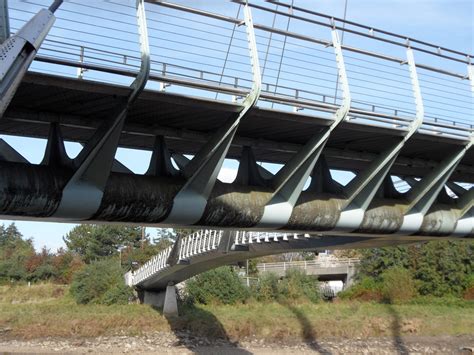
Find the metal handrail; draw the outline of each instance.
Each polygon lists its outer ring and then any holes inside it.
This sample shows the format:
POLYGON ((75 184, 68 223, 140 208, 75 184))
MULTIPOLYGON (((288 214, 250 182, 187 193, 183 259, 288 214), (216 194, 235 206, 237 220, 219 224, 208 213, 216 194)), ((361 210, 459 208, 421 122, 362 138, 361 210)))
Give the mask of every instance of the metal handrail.
MULTIPOLYGON (((354 94, 359 94, 367 98, 353 98, 353 106, 349 113, 348 120, 352 123, 364 125, 373 125, 390 128, 396 131, 404 131, 413 120, 415 116, 415 109, 405 107, 405 101, 410 98, 410 88, 406 88, 408 95, 403 92, 403 86, 397 85, 387 87, 391 90, 373 89, 373 83, 382 80, 378 85, 386 85, 386 73, 388 69, 382 70, 380 65, 388 67, 392 70, 397 70, 397 82, 403 83, 398 76, 402 77, 400 70, 408 64, 404 59, 352 47, 346 44, 342 49, 374 58, 383 62, 397 63, 401 65, 400 69, 391 67, 387 65, 368 61, 369 65, 365 65, 366 70, 372 70, 383 73, 378 75, 368 74, 373 78, 380 78, 367 85, 356 85, 360 78, 355 78, 354 88, 361 88, 361 94, 354 90, 354 94), (401 95, 405 100, 394 99, 393 95, 401 95), (374 90, 379 94, 375 95, 368 90, 374 90)), ((183 54, 184 55, 168 57, 173 61, 167 62, 152 60, 150 80, 161 84, 160 91, 172 84, 176 87, 197 89, 206 92, 214 92, 235 97, 245 96, 249 90, 250 79, 245 77, 245 71, 240 68, 227 66, 226 70, 237 71, 240 76, 223 73, 224 68, 211 62, 218 57, 209 56, 209 63, 197 63, 197 65, 214 66, 221 69, 205 69, 177 63, 191 61, 183 54)), ((136 69, 139 58, 129 54, 131 50, 119 45, 106 43, 104 48, 95 48, 82 44, 72 43, 80 40, 70 37, 69 42, 52 40, 56 47, 45 47, 35 61, 39 62, 71 67, 94 72, 107 73, 125 77, 132 77, 136 75, 136 69), (107 48, 115 48, 128 53, 117 53, 107 48), (107 56, 114 56, 113 65, 107 60, 107 56), (75 56, 79 56, 79 61, 71 60, 75 56), (90 50, 94 53, 84 53, 90 50)), ((298 80, 297 76, 305 79, 306 75, 297 71, 304 70, 304 66, 299 66, 300 69, 281 71, 293 76, 283 82, 271 83, 274 77, 267 73, 273 69, 269 68, 263 78, 263 91, 260 97, 260 103, 270 102, 273 109, 273 104, 289 107, 296 111, 306 109, 325 114, 332 114, 337 108, 336 101, 339 100, 337 93, 332 95, 324 91, 325 87, 318 89, 319 82, 310 84, 313 80, 298 80)), ((463 116, 454 118, 449 117, 460 111, 465 117, 470 117, 468 111, 471 107, 458 105, 456 109, 437 107, 431 104, 436 112, 428 111, 423 124, 419 131, 426 134, 465 140, 474 132, 472 121, 463 122, 463 116)), ((338 28, 335 22, 341 22, 358 27, 371 30, 400 39, 405 39, 405 37, 349 21, 344 22, 343 20, 327 15, 300 8, 293 7, 293 10, 305 13, 306 17, 293 14, 282 13, 282 15, 308 22, 313 22, 311 16, 321 17, 329 21, 325 22, 315 21, 320 25, 331 28, 338 28)), ((230 23, 238 27, 242 23, 242 19, 226 16, 165 1, 146 0, 146 2, 175 10, 230 23)), ((261 33, 278 33, 287 38, 293 38, 311 43, 316 43, 327 47, 332 45, 331 41, 325 40, 262 25, 254 24, 255 28, 262 30, 257 36, 266 41, 266 37, 261 33)), ((459 102, 463 102, 460 97, 469 97, 455 92, 445 94, 442 89, 431 85, 427 91, 438 90, 444 96, 432 94, 436 99, 426 101, 441 105, 454 105, 459 102)), ((417 40, 408 37, 409 41, 393 43, 388 39, 388 43, 409 47, 415 51, 425 52, 422 48, 413 48, 413 42, 434 48, 435 52, 430 50, 429 54, 444 57, 439 51, 447 52, 458 55, 465 54, 417 40)), ((437 73, 442 76, 449 76, 468 83, 468 75, 455 73, 443 68, 437 68, 421 63, 416 63, 417 68, 437 73)), ((199 30, 182 24, 169 22, 173 25, 186 30, 199 30)), ((325 51, 309 45, 302 50, 305 56, 309 48, 321 53, 325 51)), ((172 15, 149 8, 147 10, 154 14, 158 14, 162 17, 172 15)), ((62 11, 73 14, 82 14, 81 10, 71 8, 62 11)), ((184 20, 207 25, 207 22, 176 16, 184 20)), ((95 41, 88 38, 84 42, 91 43, 97 46, 102 46, 101 40, 95 41)), ((273 13, 270 8, 250 3, 249 5, 273 13)), ((168 37, 150 35, 150 38, 161 39, 169 41, 168 37)), ((238 66, 243 64, 230 58, 226 61, 238 66)), ((356 72, 365 66, 355 63, 356 72)), ((83 16, 103 18, 100 14, 88 15, 83 16)), ((161 48, 155 43, 151 43, 150 48, 161 48)), ((356 31, 358 35, 367 37, 366 33, 356 31)), ((301 47, 301 44, 287 42, 294 46, 301 47)), ((245 57, 240 53, 229 52, 234 55, 245 57)), ((330 68, 330 66, 322 64, 321 68, 330 68)), ((375 40, 385 40, 371 35, 375 40)), ((298 53, 293 48, 286 51, 298 53)), ((154 30, 159 30, 158 27, 148 26, 154 30)), ((347 56, 355 60, 362 60, 352 56, 347 56)), ((226 28, 220 25, 209 24, 213 26, 226 28)), ((235 41, 244 41, 236 36, 235 41)), ((459 61, 455 58, 444 58, 450 60, 459 61)), ((435 76, 425 81, 432 82, 435 76)), ((215 36, 228 37, 219 33, 215 36)), ((102 34, 92 34, 98 38, 102 34)), ((114 38, 107 33, 106 38, 114 38)), ((273 61, 281 64, 281 59, 273 61)), ((88 34, 85 28, 81 33, 88 34)), ((183 45, 196 45, 183 42, 183 45)), ((281 58, 286 54, 283 49, 281 58)), ((157 22, 156 18, 148 22, 157 22)), ((131 14, 123 14, 132 18, 131 14)), ((40 5, 33 2, 27 2, 36 5, 40 5)), ((349 62, 349 72, 352 64, 349 62)), ((325 71, 321 74, 330 74, 325 71)), ((128 39, 122 39, 128 43, 128 39)), ((429 103, 425 107, 430 108, 429 103)), ((236 48, 242 47, 237 44, 236 48)), ((269 47, 273 45, 268 42, 269 47)))
POLYGON ((279 262, 261 263, 257 264, 257 270, 278 269, 286 269, 294 267, 302 267, 321 266, 328 267, 328 265, 334 266, 355 265, 360 264, 360 258, 328 258, 321 260, 316 260, 279 262))

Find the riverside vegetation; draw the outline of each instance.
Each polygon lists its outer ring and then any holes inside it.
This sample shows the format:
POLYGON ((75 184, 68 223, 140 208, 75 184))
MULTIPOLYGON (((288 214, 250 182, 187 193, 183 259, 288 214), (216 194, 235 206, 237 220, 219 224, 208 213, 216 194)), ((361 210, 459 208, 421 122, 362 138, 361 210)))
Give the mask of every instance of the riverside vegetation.
POLYGON ((422 245, 365 250, 359 253, 362 260, 358 275, 358 282, 332 302, 325 302, 320 296, 317 283, 310 277, 296 270, 290 270, 286 278, 281 279, 271 274, 262 275, 258 283, 247 289, 234 267, 222 267, 197 276, 188 282, 180 297, 180 318, 172 322, 164 318, 158 310, 146 305, 128 304, 133 298, 132 290, 123 285, 122 273, 136 260, 144 261, 169 244, 175 232, 165 231, 153 243, 139 228, 99 226, 78 226, 65 237, 67 249, 52 253, 46 250, 36 253, 30 240, 26 240, 19 234, 14 225, 0 227, 0 297, 0 332, 4 337, 28 339, 46 337, 91 337, 121 334, 140 335, 158 331, 188 331, 197 336, 220 337, 239 339, 252 336, 271 341, 294 341, 330 337, 375 337, 411 334, 432 336, 474 334, 474 296, 473 259, 474 244, 470 242, 433 242, 422 245), (111 233, 120 233, 120 245, 111 237, 111 233), (127 247, 118 254, 118 249, 127 243, 127 247))

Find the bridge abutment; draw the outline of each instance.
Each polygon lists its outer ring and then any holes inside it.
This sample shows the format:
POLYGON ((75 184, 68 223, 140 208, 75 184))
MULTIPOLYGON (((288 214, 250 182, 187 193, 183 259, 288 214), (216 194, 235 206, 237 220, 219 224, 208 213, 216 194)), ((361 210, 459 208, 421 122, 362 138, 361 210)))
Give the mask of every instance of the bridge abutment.
POLYGON ((353 285, 356 273, 356 268, 353 266, 349 266, 347 269, 347 273, 345 278, 343 281, 343 289, 345 290, 347 289, 353 285))

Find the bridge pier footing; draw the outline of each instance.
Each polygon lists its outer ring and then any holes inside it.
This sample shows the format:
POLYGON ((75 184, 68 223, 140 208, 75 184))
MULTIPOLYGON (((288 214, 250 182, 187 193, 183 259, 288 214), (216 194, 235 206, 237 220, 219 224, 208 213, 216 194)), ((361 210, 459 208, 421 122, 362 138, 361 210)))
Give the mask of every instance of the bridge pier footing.
POLYGON ((142 303, 151 305, 155 307, 163 309, 163 315, 169 317, 173 316, 178 316, 177 296, 176 289, 176 285, 168 285, 166 290, 160 291, 150 291, 144 290, 141 298, 142 303))
POLYGON ((168 317, 173 315, 173 317, 178 316, 177 296, 176 291, 176 286, 174 285, 168 285, 166 289, 166 291, 164 299, 163 314, 168 317))

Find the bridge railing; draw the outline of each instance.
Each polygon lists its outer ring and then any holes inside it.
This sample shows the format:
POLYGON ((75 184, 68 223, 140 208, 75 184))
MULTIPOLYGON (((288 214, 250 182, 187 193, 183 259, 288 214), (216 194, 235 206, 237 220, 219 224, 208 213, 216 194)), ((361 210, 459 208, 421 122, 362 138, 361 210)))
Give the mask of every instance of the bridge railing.
POLYGON ((169 266, 167 262, 169 257, 172 250, 172 245, 159 253, 139 268, 139 269, 132 273, 132 284, 135 285, 143 281, 159 272, 163 270, 169 266))
POLYGON ((272 232, 250 231, 234 231, 234 245, 247 245, 255 243, 266 243, 284 241, 288 241, 289 239, 310 238, 309 234, 286 233, 278 232, 272 232))
MULTIPOLYGON (((222 230, 213 230, 208 229, 196 231, 185 236, 178 237, 177 254, 177 261, 189 261, 194 257, 217 251, 220 245, 225 232, 222 230)), ((233 245, 237 246, 250 245, 254 243, 268 243, 285 241, 301 239, 310 238, 309 234, 300 235, 291 233, 271 232, 235 231, 230 241, 233 245)), ((159 253, 143 265, 137 270, 131 273, 131 284, 136 285, 151 277, 154 277, 171 266, 168 261, 176 246, 172 245, 159 253)))
POLYGON ((270 272, 285 271, 294 268, 305 270, 309 268, 323 268, 346 267, 354 267, 360 264, 360 259, 356 258, 340 258, 336 259, 330 258, 326 258, 322 260, 297 261, 283 262, 279 262, 263 263, 257 264, 257 268, 259 272, 270 272))
MULTIPOLYGON (((425 109, 425 120, 421 129, 424 133, 466 139, 473 131, 473 114, 472 95, 466 69, 472 59, 469 55, 377 29, 295 7, 287 12, 289 5, 282 2, 263 3, 251 0, 262 75, 263 90, 258 105, 281 110, 292 110, 329 119, 341 103, 341 90, 330 35, 333 28, 346 31, 345 41, 342 46, 352 99, 352 105, 348 120, 361 124, 382 126, 397 130, 406 130, 415 117, 415 107, 405 51, 409 47, 424 61, 416 61, 425 109)), ((152 64, 149 89, 196 95, 208 98, 238 102, 251 88, 251 73, 247 50, 247 41, 242 23, 242 0, 226 6, 225 14, 206 11, 197 3, 194 8, 165 1, 147 3, 147 12, 152 64)), ((112 1, 88 3, 72 0, 65 3, 57 13, 58 19, 42 48, 32 70, 127 85, 136 74, 140 62, 133 4, 112 1)), ((50 4, 45 0, 10 1, 12 30, 17 29, 39 9, 50 4)))
POLYGON ((204 230, 200 230, 180 239, 179 258, 180 260, 187 259, 194 256, 212 251, 217 249, 218 247, 224 232, 221 230, 204 230))

